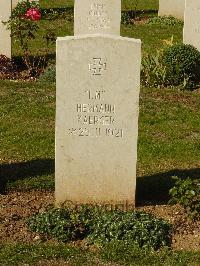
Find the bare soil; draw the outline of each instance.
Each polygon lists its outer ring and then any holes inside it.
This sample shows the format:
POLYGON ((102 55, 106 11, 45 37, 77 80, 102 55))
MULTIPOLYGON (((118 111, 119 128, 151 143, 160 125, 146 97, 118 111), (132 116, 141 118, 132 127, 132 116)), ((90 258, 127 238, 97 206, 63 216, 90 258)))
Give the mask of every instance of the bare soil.
MULTIPOLYGON (((43 212, 54 204, 54 193, 42 191, 32 191, 30 192, 10 192, 5 195, 0 195, 0 243, 12 243, 14 242, 33 243, 41 240, 40 236, 35 233, 30 231, 26 225, 25 220, 34 214, 43 212)), ((155 216, 163 218, 167 220, 173 225, 172 246, 174 250, 200 250, 200 222, 194 222, 188 219, 186 214, 181 206, 177 205, 170 206, 168 205, 149 205, 151 206, 138 207, 135 209, 145 211, 154 214, 155 216)), ((49 239, 44 240, 50 242, 55 242, 55 240, 49 239)))

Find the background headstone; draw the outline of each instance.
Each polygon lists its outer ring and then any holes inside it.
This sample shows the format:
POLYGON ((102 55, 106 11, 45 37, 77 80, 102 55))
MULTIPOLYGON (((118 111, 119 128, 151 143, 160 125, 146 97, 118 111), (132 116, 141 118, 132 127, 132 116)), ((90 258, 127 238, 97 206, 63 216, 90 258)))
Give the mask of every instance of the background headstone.
MULTIPOLYGON (((159 11, 158 15, 161 16, 172 16, 179 19, 184 19, 185 1, 186 0, 159 0, 159 11)), ((198 3, 198 0, 197 1, 198 3)))
POLYGON ((186 44, 190 44, 197 48, 200 52, 200 1, 194 0, 186 0, 186 5, 184 22, 183 41, 186 44))
POLYGON ((79 203, 120 204, 124 205, 134 204, 136 175, 138 119, 141 50, 141 42, 137 40, 107 35, 90 35, 84 36, 58 38, 57 45, 57 92, 56 137, 56 199, 58 204, 68 201, 79 203))
POLYGON ((17 5, 19 1, 20 0, 12 0, 12 9, 14 9, 17 5))
POLYGON ((87 34, 99 33, 106 34, 120 35, 121 10, 121 0, 101 0, 97 1, 91 0, 75 0, 74 25, 74 35, 87 34))
POLYGON ((6 25, 5 25, 1 22, 8 21, 11 15, 11 0, 0 0, 0 54, 6 55, 6 56, 10 58, 11 56, 11 34, 9 30, 7 30, 6 25))

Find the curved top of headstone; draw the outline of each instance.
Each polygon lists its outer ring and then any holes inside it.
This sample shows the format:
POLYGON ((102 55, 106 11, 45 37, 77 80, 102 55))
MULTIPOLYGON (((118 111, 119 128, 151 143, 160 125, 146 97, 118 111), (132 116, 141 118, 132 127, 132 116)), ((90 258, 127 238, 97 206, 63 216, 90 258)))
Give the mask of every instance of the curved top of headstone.
POLYGON ((121 0, 75 0, 74 13, 74 35, 91 34, 100 33, 105 34, 120 35, 121 13, 121 0))

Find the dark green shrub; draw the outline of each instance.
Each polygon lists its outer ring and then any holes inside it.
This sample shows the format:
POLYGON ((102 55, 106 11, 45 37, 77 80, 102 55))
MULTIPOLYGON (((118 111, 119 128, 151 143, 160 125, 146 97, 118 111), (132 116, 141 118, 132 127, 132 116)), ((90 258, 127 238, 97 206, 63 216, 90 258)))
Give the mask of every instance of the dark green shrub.
POLYGON ((44 71, 40 76, 38 80, 41 83, 56 83, 56 67, 54 65, 50 65, 52 66, 47 67, 44 71))
POLYGON ((157 53, 154 55, 148 55, 142 58, 141 73, 141 84, 145 86, 154 87, 164 87, 166 84, 166 67, 163 66, 162 57, 162 51, 158 51, 157 49, 157 53))
POLYGON ((166 48, 163 52, 162 60, 163 62, 163 66, 166 67, 166 78, 168 85, 179 85, 183 84, 185 88, 190 89, 195 88, 200 81, 200 52, 195 48, 191 45, 181 44, 176 44, 166 48))
POLYGON ((122 24, 126 25, 133 24, 134 24, 134 18, 135 18, 133 13, 132 13, 125 11, 123 12, 122 12, 121 16, 121 20, 122 24))
POLYGON ((183 180, 181 178, 175 177, 173 178, 177 180, 176 181, 174 187, 170 189, 169 194, 171 197, 169 203, 175 204, 177 203, 183 206, 187 212, 189 216, 193 219, 200 220, 200 180, 193 180, 188 177, 187 179, 183 180))
POLYGON ((87 206, 83 206, 78 209, 53 209, 45 213, 36 215, 28 219, 27 223, 31 230, 52 236, 62 241, 67 241, 87 238, 90 243, 94 243, 102 245, 111 241, 120 240, 126 242, 132 242, 136 244, 140 247, 150 247, 156 249, 170 244, 170 231, 171 227, 167 221, 153 217, 152 215, 141 212, 108 211, 104 209, 96 207, 95 209, 87 206))

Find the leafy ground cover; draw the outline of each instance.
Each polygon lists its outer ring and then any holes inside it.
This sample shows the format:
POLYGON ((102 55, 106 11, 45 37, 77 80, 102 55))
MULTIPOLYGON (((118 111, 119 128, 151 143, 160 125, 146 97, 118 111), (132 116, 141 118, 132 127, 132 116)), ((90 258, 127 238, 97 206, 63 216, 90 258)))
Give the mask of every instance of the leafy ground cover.
MULTIPOLYGON (((164 250, 157 252, 149 251, 120 243, 110 243, 102 249, 79 242, 63 245, 53 239, 44 238, 26 228, 25 221, 29 216, 42 212, 54 204, 54 145, 55 109, 55 85, 49 82, 43 83, 36 82, 0 80, 0 91, 1 103, 0 107, 1 119, 1 133, 0 209, 0 265, 21 265, 25 264, 50 265, 188 265, 200 265, 199 245, 200 229, 199 223, 188 220, 185 211, 179 205, 171 206, 167 205, 169 197, 168 192, 175 182, 172 176, 196 179, 200 177, 200 168, 199 161, 200 147, 199 143, 200 135, 200 94, 198 89, 191 92, 183 91, 181 87, 164 89, 141 87, 140 104, 137 180, 137 209, 150 213, 167 220, 173 225, 172 244, 172 250, 164 250)), ((148 23, 148 18, 156 15, 159 1, 139 1, 137 9, 142 11, 142 19, 128 24, 122 24, 121 35, 142 39, 143 54, 155 53, 156 48, 160 48, 170 40, 172 35, 174 44, 182 41, 182 23, 169 24, 169 20, 161 21, 157 20, 152 23, 148 23)), ((47 16, 39 22, 42 26, 37 41, 32 44, 32 55, 45 52, 40 48, 45 46, 42 36, 51 29, 58 36, 73 35, 73 17, 64 18, 60 15, 50 21, 47 16)), ((57 0, 59 1, 40 0, 43 9, 60 8, 65 12, 73 9, 73 1, 57 0)), ((123 10, 134 10, 136 2, 127 0, 122 2, 123 10)), ((20 59, 22 53, 18 47, 17 43, 14 43, 13 55, 16 60, 20 59)), ((53 62, 55 62, 55 43, 50 46, 49 52, 53 62)))
POLYGON ((148 205, 137 207, 137 211, 143 211, 164 219, 173 225, 172 244, 173 251, 169 249, 153 252, 149 250, 134 248, 132 244, 128 244, 116 241, 108 243, 102 248, 93 245, 89 245, 84 241, 76 241, 64 245, 51 236, 31 231, 26 225, 27 218, 35 214, 41 214, 53 206, 54 202, 54 192, 44 191, 32 191, 22 192, 11 191, 5 195, 0 196, 1 207, 0 218, 1 223, 0 230, 0 262, 5 264, 5 262, 16 261, 14 265, 31 262, 38 261, 44 261, 45 258, 53 261, 48 265, 55 265, 55 259, 59 264, 59 259, 68 262, 73 262, 72 265, 80 265, 78 261, 87 256, 86 265, 95 265, 91 253, 99 259, 99 255, 107 261, 113 261, 122 263, 122 265, 137 265, 141 259, 141 265, 145 264, 149 265, 153 262, 157 265, 161 265, 162 260, 167 265, 187 265, 187 261, 194 265, 198 265, 200 253, 199 253, 200 229, 197 222, 189 221, 182 207, 175 205, 171 206, 167 205, 148 205), (74 247, 77 252, 74 256, 74 247), (55 245, 55 251, 52 250, 55 245))

